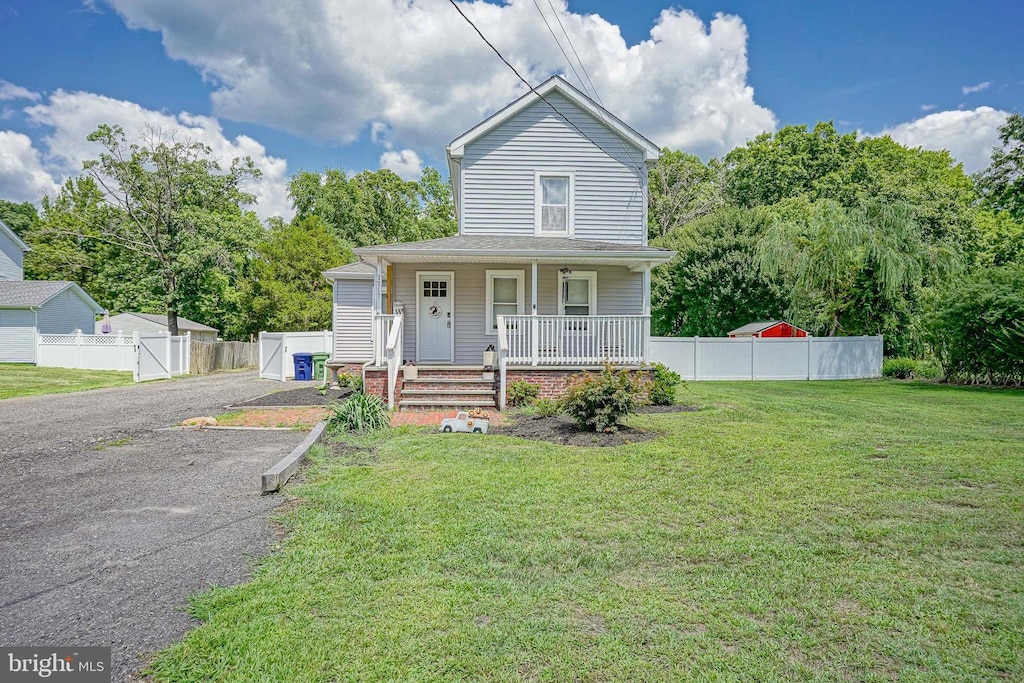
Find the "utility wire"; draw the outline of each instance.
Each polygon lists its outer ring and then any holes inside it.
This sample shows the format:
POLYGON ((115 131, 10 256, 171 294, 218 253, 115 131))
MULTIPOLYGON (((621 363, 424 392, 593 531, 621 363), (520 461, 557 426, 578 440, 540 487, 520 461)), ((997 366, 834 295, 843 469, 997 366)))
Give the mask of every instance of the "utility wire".
POLYGON ((560 19, 558 12, 554 8, 551 0, 547 0, 548 5, 551 9, 553 14, 575 57, 586 77, 594 96, 602 107, 604 106, 596 87, 589 75, 584 64, 579 56, 573 43, 560 19))
MULTIPOLYGON (((537 9, 543 20, 545 25, 555 41, 566 62, 573 72, 584 91, 589 95, 591 94, 575 66, 562 46, 561 42, 553 30, 546 17, 537 0, 533 0, 533 3, 537 9)), ((558 19, 556 13, 556 20, 558 19)), ((563 34, 565 32, 563 27, 563 34)))

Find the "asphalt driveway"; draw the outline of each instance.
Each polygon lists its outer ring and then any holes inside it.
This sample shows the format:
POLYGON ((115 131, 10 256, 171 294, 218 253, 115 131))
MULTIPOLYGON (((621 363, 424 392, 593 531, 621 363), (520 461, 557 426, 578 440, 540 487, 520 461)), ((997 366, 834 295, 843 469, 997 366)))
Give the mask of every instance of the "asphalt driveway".
POLYGON ((253 398, 283 385, 257 379, 253 373, 231 373, 87 392, 0 401, 0 465, 5 473, 4 492, 0 499, 0 643, 8 645, 111 645, 115 680, 125 680, 144 663, 146 654, 173 642, 195 622, 182 611, 189 596, 208 587, 228 585, 245 580, 253 558, 269 551, 275 534, 267 516, 282 498, 259 496, 259 474, 302 440, 304 433, 276 431, 153 431, 193 416, 218 414, 225 406, 253 398))

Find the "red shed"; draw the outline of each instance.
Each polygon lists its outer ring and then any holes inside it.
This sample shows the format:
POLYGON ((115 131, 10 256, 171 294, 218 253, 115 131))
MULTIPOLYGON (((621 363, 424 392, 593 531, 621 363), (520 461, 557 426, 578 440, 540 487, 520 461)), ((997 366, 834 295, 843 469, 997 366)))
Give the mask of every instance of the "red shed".
POLYGON ((808 332, 785 321, 767 321, 750 323, 729 332, 728 336, 732 338, 741 337, 777 338, 788 337, 808 337, 808 332))

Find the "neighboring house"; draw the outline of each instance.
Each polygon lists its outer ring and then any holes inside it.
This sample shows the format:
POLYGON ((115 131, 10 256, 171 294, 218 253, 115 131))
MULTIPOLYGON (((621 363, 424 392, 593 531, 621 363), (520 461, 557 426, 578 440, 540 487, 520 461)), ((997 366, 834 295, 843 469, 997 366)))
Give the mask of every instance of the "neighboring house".
POLYGON ((750 323, 727 333, 730 338, 745 337, 770 338, 795 337, 807 337, 808 333, 803 329, 796 327, 785 321, 766 321, 750 323))
POLYGON ((14 281, 0 280, 0 362, 35 362, 36 334, 68 334, 79 330, 87 334, 92 334, 95 316, 102 311, 102 307, 76 284, 68 281, 14 281))
POLYGON ((541 384, 544 397, 561 393, 570 374, 608 362, 639 369, 649 358, 650 268, 669 260, 675 252, 647 245, 647 171, 659 156, 659 148, 559 77, 555 76, 454 140, 446 149, 460 233, 448 238, 356 248, 360 262, 324 272, 334 287, 334 346, 330 364, 347 372, 363 372, 367 387, 402 408, 501 404, 507 382, 521 379, 541 384), (485 350, 497 349, 497 387, 482 377, 485 350), (418 365, 417 380, 403 382, 396 366, 403 359, 418 365))
POLYGON ((17 236, 17 234, 0 219, 0 281, 18 281, 23 280, 23 266, 24 254, 30 250, 27 244, 17 236))
MULTIPOLYGON (((119 332, 130 334, 136 332, 168 332, 166 315, 145 313, 124 312, 110 317, 110 329, 112 334, 119 332)), ((209 342, 217 341, 218 330, 179 316, 178 321, 179 334, 184 335, 190 333, 193 340, 209 342)), ((103 320, 95 322, 94 328, 96 335, 102 333, 103 320)))

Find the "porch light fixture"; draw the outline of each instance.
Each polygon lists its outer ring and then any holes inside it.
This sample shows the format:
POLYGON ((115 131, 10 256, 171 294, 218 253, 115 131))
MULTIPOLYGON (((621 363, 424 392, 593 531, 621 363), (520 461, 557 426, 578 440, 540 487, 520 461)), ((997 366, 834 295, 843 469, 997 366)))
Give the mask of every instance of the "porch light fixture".
POLYGON ((569 274, 573 271, 568 267, 564 267, 559 270, 560 273, 564 275, 569 274))

